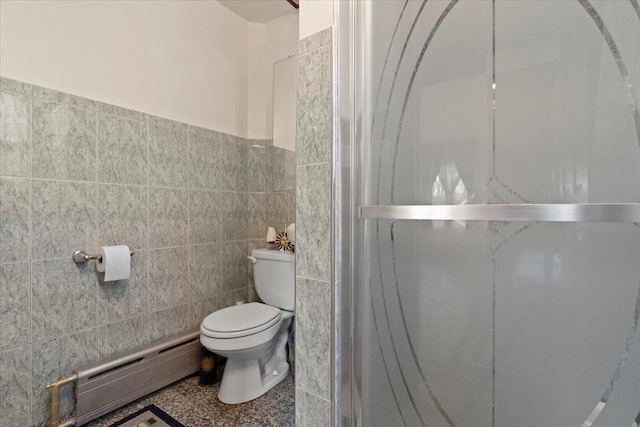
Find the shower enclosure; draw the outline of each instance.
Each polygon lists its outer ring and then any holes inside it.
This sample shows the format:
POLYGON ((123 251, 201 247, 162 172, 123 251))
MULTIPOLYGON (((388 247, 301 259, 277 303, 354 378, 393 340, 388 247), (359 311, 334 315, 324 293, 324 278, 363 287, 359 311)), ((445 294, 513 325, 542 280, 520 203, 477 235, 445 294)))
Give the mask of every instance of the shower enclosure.
POLYGON ((340 331, 342 378, 336 383, 341 401, 339 423, 367 426, 489 427, 633 427, 639 423, 640 395, 640 203, 640 6, 637 0, 604 1, 586 0, 526 1, 381 0, 338 4, 338 76, 340 81, 342 189, 342 235, 351 240, 342 254, 343 293, 335 297, 349 306, 340 331))

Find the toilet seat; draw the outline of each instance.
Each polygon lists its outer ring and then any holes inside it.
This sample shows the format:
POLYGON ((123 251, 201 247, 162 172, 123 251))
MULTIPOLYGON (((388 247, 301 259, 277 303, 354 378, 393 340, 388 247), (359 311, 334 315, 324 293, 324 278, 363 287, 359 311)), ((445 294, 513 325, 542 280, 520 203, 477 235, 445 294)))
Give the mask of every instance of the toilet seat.
POLYGON ((203 321, 201 325, 201 333, 212 338, 227 339, 244 337, 256 334, 265 331, 277 323, 281 320, 281 311, 277 308, 260 303, 249 303, 229 307, 219 310, 207 316, 203 321))

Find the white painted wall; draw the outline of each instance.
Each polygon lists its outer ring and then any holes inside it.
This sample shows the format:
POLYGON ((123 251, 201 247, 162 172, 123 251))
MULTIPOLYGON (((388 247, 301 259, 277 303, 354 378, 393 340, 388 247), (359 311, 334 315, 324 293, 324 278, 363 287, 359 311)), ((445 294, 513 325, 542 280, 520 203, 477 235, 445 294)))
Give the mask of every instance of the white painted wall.
POLYGON ((327 28, 333 26, 333 0, 300 0, 299 15, 299 39, 301 40, 309 36, 327 28))
MULTIPOLYGON (((293 11, 266 24, 249 23, 249 94, 248 113, 249 137, 258 139, 273 138, 273 64, 296 54, 297 50, 299 15, 298 11, 293 11)), ((295 92, 295 78, 291 83, 291 90, 295 92)), ((295 115, 291 120, 295 123, 295 115)), ((291 147, 282 147, 291 149, 291 147)))
POLYGON ((248 137, 256 139, 264 139, 269 137, 267 131, 267 97, 269 81, 266 75, 268 59, 268 38, 265 24, 255 23, 248 23, 248 37, 249 41, 248 46, 249 61, 248 78, 248 103, 247 107, 248 127, 248 137))
POLYGON ((249 24, 216 1, 58 1, 0 1, 0 75, 172 119, 241 136, 248 136, 247 120, 254 118, 248 114, 249 24))
POLYGON ((291 12, 266 24, 249 23, 215 1, 121 1, 103 0, 81 1, 73 0, 25 1, 0 1, 0 75, 7 77, 191 124, 255 139, 273 138, 273 63, 296 54, 298 35, 298 11, 291 12))

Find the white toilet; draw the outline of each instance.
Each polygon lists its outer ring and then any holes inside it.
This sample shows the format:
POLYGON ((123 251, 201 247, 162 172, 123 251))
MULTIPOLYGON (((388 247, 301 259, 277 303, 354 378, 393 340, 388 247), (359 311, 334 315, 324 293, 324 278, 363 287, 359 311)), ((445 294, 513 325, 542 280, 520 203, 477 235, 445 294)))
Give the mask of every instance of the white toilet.
POLYGON ((288 329, 294 315, 295 303, 294 297, 295 283, 295 255, 291 253, 264 249, 252 250, 252 256, 248 257, 254 265, 253 267, 256 292, 264 303, 247 303, 221 309, 207 316, 202 323, 200 340, 203 346, 215 353, 227 358, 218 397, 220 401, 229 404, 237 404, 252 400, 265 393, 285 378, 289 371, 286 347, 288 339, 288 329))

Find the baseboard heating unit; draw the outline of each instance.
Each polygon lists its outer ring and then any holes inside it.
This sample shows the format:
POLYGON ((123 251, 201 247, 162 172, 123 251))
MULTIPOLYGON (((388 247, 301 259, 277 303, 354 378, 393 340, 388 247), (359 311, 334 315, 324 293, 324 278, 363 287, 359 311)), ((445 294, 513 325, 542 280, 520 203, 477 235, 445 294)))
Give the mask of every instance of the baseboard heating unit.
POLYGON ((51 393, 51 414, 50 427, 81 425, 90 421, 198 371, 200 346, 199 339, 199 331, 194 331, 187 334, 159 341, 124 356, 114 358, 98 365, 76 371, 70 377, 61 379, 47 386, 51 393), (76 401, 73 419, 61 423, 59 419, 60 396, 60 386, 76 382, 75 392, 76 401))

